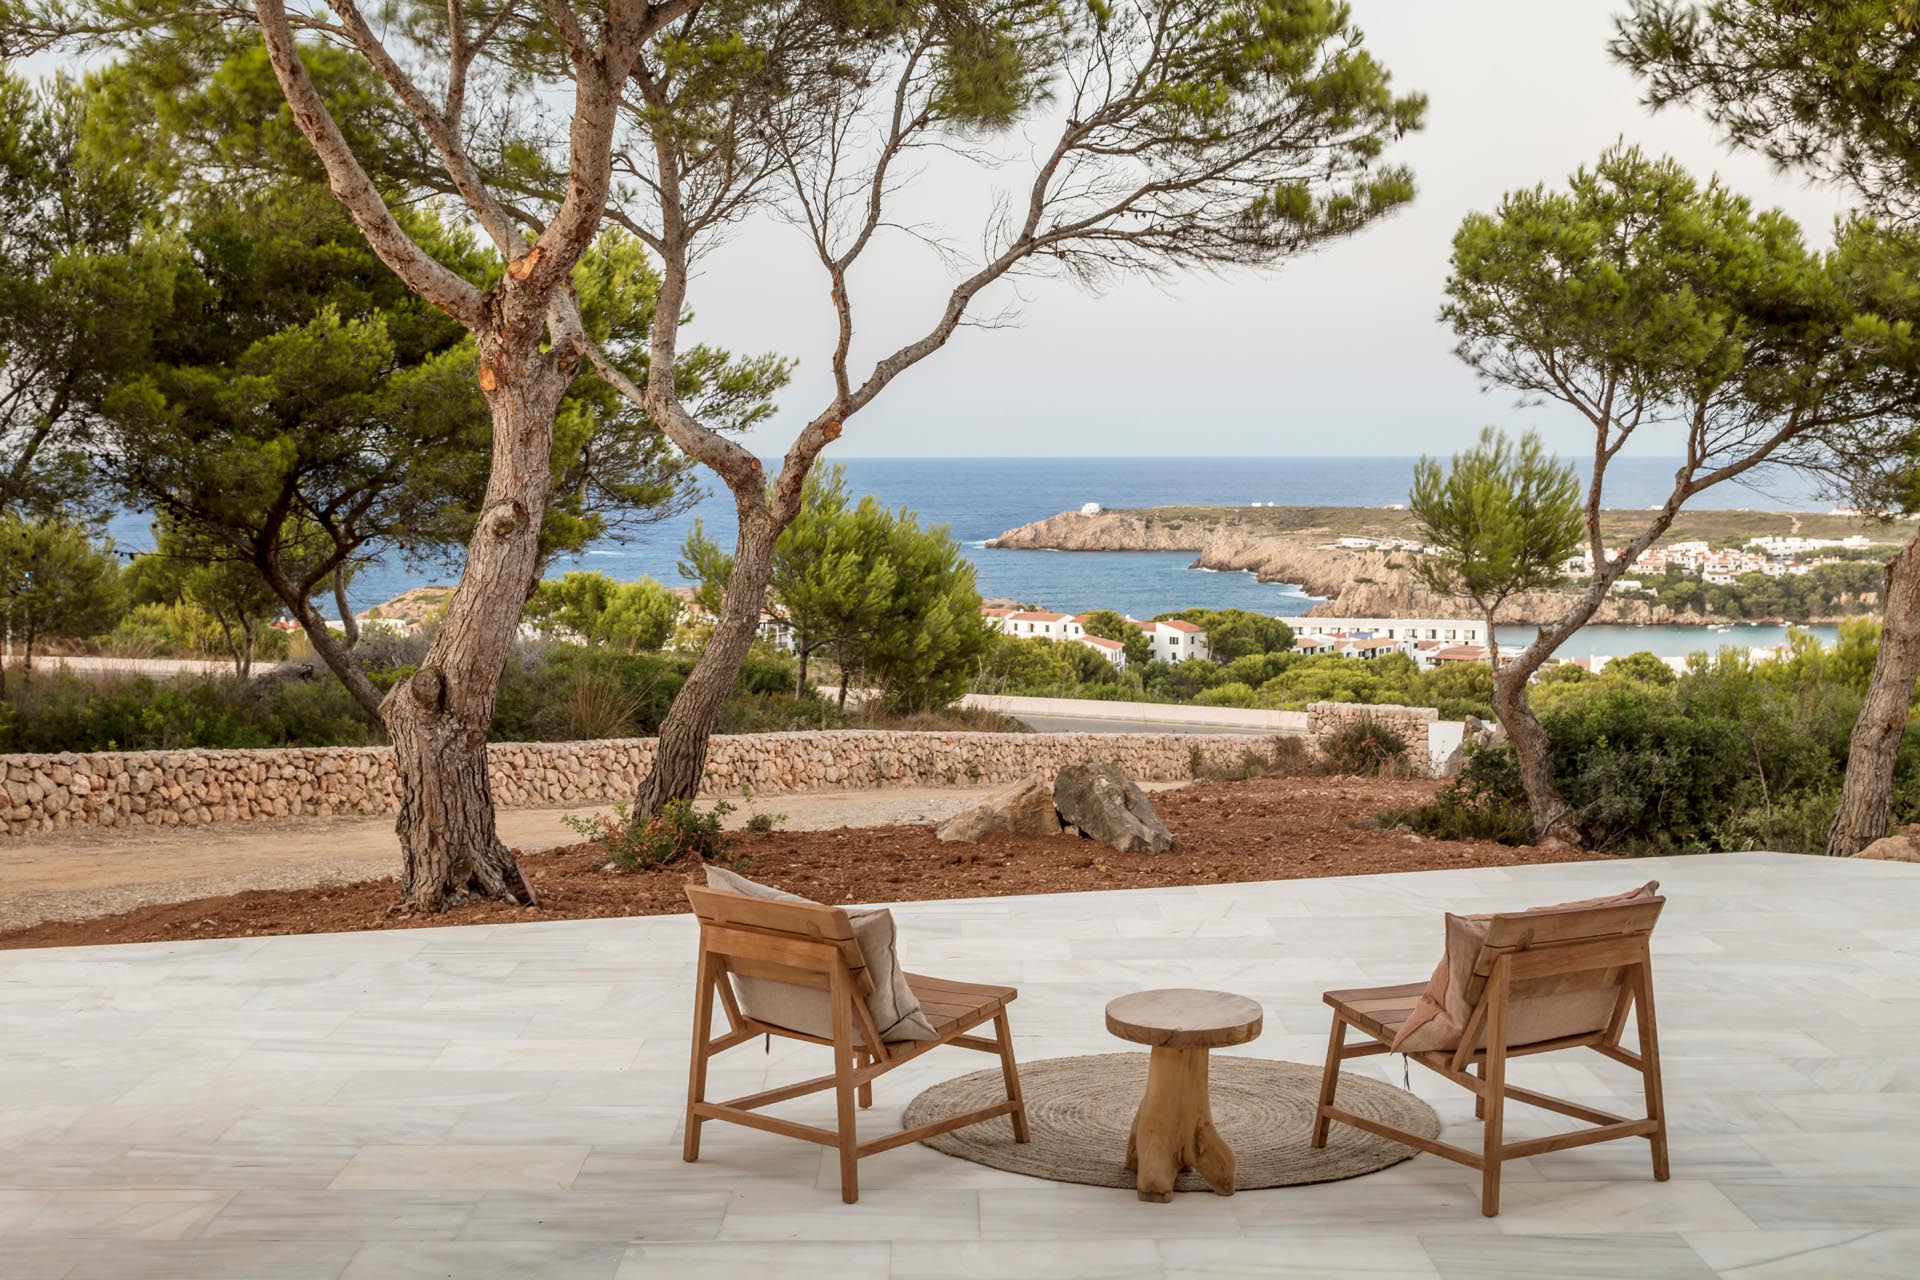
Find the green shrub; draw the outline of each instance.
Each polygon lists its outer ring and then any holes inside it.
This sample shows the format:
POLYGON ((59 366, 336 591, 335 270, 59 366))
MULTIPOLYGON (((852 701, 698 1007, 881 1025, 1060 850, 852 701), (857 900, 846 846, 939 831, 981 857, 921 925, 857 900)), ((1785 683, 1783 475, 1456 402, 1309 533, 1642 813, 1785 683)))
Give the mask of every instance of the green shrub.
POLYGON ((245 682, 232 678, 183 677, 163 682, 144 677, 98 677, 62 672, 36 677, 30 690, 11 682, 0 721, 0 753, 27 753, 372 745, 384 738, 337 681, 266 678, 245 682))
POLYGON ((1190 747, 1190 772, 1195 781, 1241 781, 1262 777, 1298 777, 1322 772, 1322 762, 1306 738, 1289 735, 1277 735, 1263 741, 1254 740, 1235 754, 1227 756, 1205 750, 1197 744, 1190 747))
POLYGON ((624 804, 615 805, 612 815, 600 814, 588 819, 567 815, 562 822, 584 838, 599 843, 616 869, 628 873, 671 865, 689 859, 705 861, 722 859, 727 848, 721 820, 734 809, 726 800, 717 802, 703 814, 688 799, 668 801, 657 814, 644 817, 632 814, 624 804))
MULTIPOLYGON (((1813 851, 1823 847, 1861 698, 1850 679, 1835 679, 1833 663, 1805 658, 1756 666, 1729 650, 1714 658, 1695 658, 1686 673, 1663 685, 1647 663, 1586 678, 1561 678, 1536 684, 1532 700, 1548 738, 1550 767, 1578 821, 1599 850, 1655 853, 1764 848, 1813 851)), ((1408 824, 1427 834, 1522 838, 1526 800, 1510 747, 1471 752, 1463 772, 1408 824)), ((1911 814, 1920 795, 1920 735, 1911 731, 1900 747, 1895 783, 1895 816, 1911 814)))
POLYGON ((1194 705, 1241 708, 1253 708, 1259 705, 1258 698, 1253 688, 1244 683, 1229 682, 1204 690, 1193 698, 1194 705))
POLYGON ((622 738, 632 734, 634 719, 640 708, 641 698, 607 673, 587 670, 576 673, 567 690, 565 708, 567 734, 570 739, 580 741, 622 738))
POLYGON ((1385 722, 1369 718, 1362 718, 1341 724, 1323 738, 1320 744, 1320 755, 1327 769, 1332 773, 1369 776, 1404 773, 1408 770, 1406 737, 1385 722))

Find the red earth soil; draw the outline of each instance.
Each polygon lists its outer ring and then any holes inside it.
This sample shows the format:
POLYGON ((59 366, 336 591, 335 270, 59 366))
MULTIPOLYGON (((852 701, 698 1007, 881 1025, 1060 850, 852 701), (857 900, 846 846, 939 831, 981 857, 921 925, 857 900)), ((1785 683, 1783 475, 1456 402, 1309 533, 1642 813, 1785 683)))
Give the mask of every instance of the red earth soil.
MULTIPOLYGON (((1153 794, 1152 801, 1177 842, 1167 854, 1123 854, 1089 840, 998 835, 974 844, 941 843, 928 825, 731 834, 730 865, 768 884, 829 903, 907 901, 1302 878, 1563 861, 1599 857, 1569 848, 1509 847, 1497 843, 1431 840, 1379 825, 1376 813, 1426 801, 1441 784, 1430 780, 1389 780, 1349 777, 1293 777, 1196 784, 1153 794)), ((0 934, 0 949, 346 931, 676 913, 688 910, 682 887, 702 874, 695 862, 630 873, 606 871, 607 855, 594 843, 584 843, 520 855, 541 902, 536 909, 473 901, 433 916, 402 911, 395 877, 295 890, 258 890, 156 906, 80 921, 52 921, 0 934)))

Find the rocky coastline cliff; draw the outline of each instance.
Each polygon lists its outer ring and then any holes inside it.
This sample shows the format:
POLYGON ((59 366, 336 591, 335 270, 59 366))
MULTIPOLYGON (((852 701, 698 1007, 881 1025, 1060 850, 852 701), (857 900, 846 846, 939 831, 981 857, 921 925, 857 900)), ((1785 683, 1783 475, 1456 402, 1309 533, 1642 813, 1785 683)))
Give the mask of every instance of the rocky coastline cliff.
MULTIPOLYGON (((1323 601, 1307 611, 1310 617, 1462 617, 1459 601, 1434 594, 1415 577, 1408 553, 1332 546, 1346 533, 1412 534, 1410 517, 1404 512, 1353 509, 1357 528, 1338 520, 1336 508, 1252 508, 1246 509, 1154 508, 1106 511, 1091 516, 1070 511, 1009 530, 985 544, 995 548, 1074 551, 1143 551, 1195 553, 1194 568, 1253 572, 1259 581, 1292 584, 1323 601)), ((1602 603, 1592 622, 1628 625, 1704 625, 1721 621, 1716 616, 1655 605, 1645 601, 1610 599, 1602 603)), ((1575 596, 1567 591, 1547 591, 1514 598, 1502 611, 1503 622, 1536 623, 1556 618, 1575 596)))

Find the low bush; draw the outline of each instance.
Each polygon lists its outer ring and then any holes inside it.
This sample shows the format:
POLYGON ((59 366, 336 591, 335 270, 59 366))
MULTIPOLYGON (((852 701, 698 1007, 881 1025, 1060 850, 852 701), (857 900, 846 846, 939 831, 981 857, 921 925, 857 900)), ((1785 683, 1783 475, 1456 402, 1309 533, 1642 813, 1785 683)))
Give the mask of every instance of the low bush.
POLYGON ((1406 756, 1408 745, 1405 736, 1385 722, 1369 718, 1361 718, 1341 724, 1323 737, 1319 745, 1320 756, 1327 770, 1332 773, 1368 776, 1405 776, 1412 772, 1406 756))
POLYGON ((1263 777, 1296 777, 1313 775, 1324 771, 1322 762, 1309 741, 1301 736, 1276 735, 1263 741, 1256 740, 1233 755, 1224 757, 1218 752, 1209 752, 1197 744, 1190 748, 1190 768, 1194 780, 1203 782, 1240 781, 1263 777))
MULTIPOLYGON (((1548 737, 1550 765, 1562 794, 1598 850, 1649 853, 1750 849, 1815 852, 1823 849, 1861 700, 1855 662, 1843 647, 1829 654, 1796 650, 1787 661, 1753 664, 1730 650, 1710 659, 1697 655, 1685 673, 1664 683, 1648 661, 1595 676, 1542 680, 1531 698, 1548 737)), ((1461 774, 1418 812, 1382 815, 1436 837, 1469 836, 1517 841, 1528 839, 1525 795, 1510 746, 1471 752, 1461 774)), ((1898 756, 1894 791, 1896 824, 1911 820, 1920 801, 1920 731, 1910 729, 1898 756)))
POLYGON ((1195 705, 1240 708, 1253 708, 1260 705, 1255 690, 1247 684, 1235 681, 1217 685, 1200 692, 1192 700, 1195 705))
POLYGON ((611 815, 601 814, 591 818, 563 817, 564 824, 584 838, 599 843, 616 869, 628 873, 666 866, 691 859, 699 861, 721 860, 728 851, 721 821, 734 809, 727 801, 718 801, 705 813, 695 808, 691 801, 676 799, 667 802, 656 815, 633 815, 625 804, 616 805, 611 815))
POLYGON ((331 678, 309 681, 271 677, 245 682, 229 677, 210 679, 184 677, 162 682, 146 677, 104 677, 63 672, 36 675, 30 688, 22 688, 16 673, 0 706, 0 753, 31 753, 371 745, 384 738, 341 686, 331 678))

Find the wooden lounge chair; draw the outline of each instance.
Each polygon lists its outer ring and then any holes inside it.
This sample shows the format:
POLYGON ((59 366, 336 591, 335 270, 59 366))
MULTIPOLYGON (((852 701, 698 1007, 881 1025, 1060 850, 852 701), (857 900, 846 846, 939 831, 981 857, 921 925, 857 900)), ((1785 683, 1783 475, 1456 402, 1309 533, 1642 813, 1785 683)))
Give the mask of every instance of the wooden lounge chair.
POLYGON ((702 1121, 722 1120, 838 1148, 842 1199, 850 1204, 858 1200, 858 1159, 1000 1115, 1010 1115, 1018 1143, 1030 1140, 1006 1007, 1018 995, 1015 989, 904 974, 936 1039, 888 1042, 880 1035, 865 998, 875 988, 847 912, 837 907, 774 900, 690 885, 686 891, 701 925, 684 1159, 697 1161, 702 1121), (860 1142, 856 1132, 855 1108, 872 1106, 872 1080, 932 1049, 946 1044, 998 1055, 1006 1082, 1006 1100, 978 1110, 860 1142), (769 1033, 832 1048, 833 1073, 719 1103, 706 1099, 707 1063, 715 1054, 769 1033), (824 1037, 757 1020, 744 1012, 730 979, 737 976, 824 990, 830 1001, 833 1036, 824 1037), (832 1131, 760 1113, 761 1107, 827 1089, 834 1090, 838 1106, 837 1128, 832 1131), (712 1003, 717 993, 730 1030, 712 1034, 712 1003), (966 1034, 991 1020, 994 1039, 966 1034))
POLYGON ((1643 1137, 1650 1141, 1654 1179, 1667 1181, 1669 1169, 1649 947, 1650 934, 1664 903, 1652 885, 1637 899, 1450 920, 1450 927, 1470 919, 1486 927, 1462 994, 1469 1013, 1456 1044, 1408 1051, 1406 1056, 1477 1095, 1476 1114, 1486 1123, 1480 1152, 1412 1134, 1341 1109, 1335 1104, 1340 1064, 1347 1059, 1389 1052, 1430 984, 1330 991, 1324 995, 1335 1014, 1311 1143, 1322 1148, 1334 1120, 1482 1171, 1482 1212, 1488 1218, 1498 1214, 1502 1162, 1620 1138, 1643 1137), (1642 1074, 1646 1117, 1628 1118, 1507 1084, 1506 1062, 1511 1057, 1584 1047, 1633 1068, 1642 1074), (1594 1126, 1516 1143, 1503 1141, 1503 1116, 1509 1099, 1560 1113, 1594 1126), (1516 1042, 1515 1033, 1567 1012, 1571 1000, 1592 1013, 1586 1025, 1531 1043, 1516 1042), (1620 1041, 1630 1008, 1636 1016, 1638 1052, 1621 1047, 1620 1041), (1351 1025, 1368 1038, 1349 1046, 1344 1033, 1351 1025), (1522 1027, 1515 1027, 1516 1004, 1520 1005, 1522 1027))

